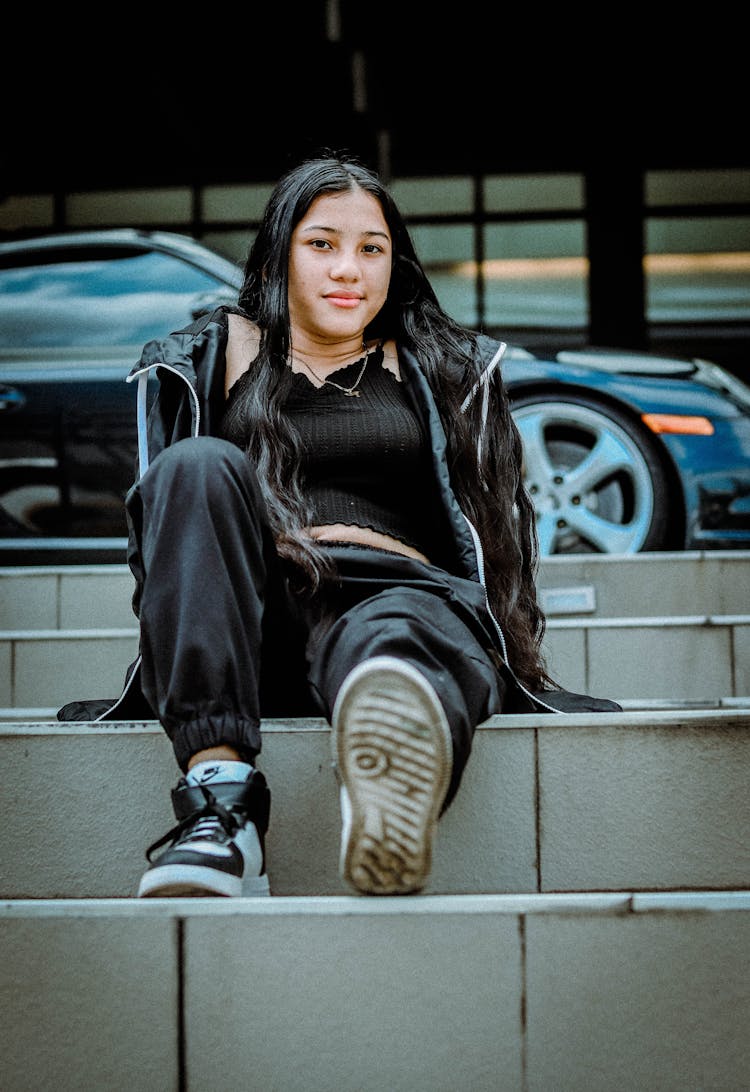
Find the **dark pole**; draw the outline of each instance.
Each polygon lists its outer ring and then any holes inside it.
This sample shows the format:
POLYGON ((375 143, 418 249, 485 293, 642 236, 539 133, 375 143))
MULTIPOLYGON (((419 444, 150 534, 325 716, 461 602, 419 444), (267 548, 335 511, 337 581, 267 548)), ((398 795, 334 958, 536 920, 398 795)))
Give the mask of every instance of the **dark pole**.
POLYGON ((644 186, 642 168, 615 161, 609 165, 601 164, 589 168, 585 173, 589 268, 589 342, 597 345, 643 349, 647 348, 647 332, 645 312, 645 282, 643 266, 644 246, 644 186))

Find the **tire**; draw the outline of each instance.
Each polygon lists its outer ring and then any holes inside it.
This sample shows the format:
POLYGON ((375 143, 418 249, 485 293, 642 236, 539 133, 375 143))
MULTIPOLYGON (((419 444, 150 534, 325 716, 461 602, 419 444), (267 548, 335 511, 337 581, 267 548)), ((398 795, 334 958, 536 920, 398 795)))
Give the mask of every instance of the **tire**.
POLYGON ((623 413, 591 398, 557 395, 553 398, 526 396, 513 401, 512 414, 520 432, 524 449, 524 481, 535 508, 540 555, 587 553, 628 554, 665 548, 670 520, 667 478, 659 455, 649 434, 623 413))

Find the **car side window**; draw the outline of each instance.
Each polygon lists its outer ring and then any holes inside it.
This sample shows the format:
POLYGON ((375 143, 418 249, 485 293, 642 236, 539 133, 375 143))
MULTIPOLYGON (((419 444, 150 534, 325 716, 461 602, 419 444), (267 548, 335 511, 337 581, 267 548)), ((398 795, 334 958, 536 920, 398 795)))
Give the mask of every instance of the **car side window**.
POLYGON ((232 292, 223 282, 181 260, 164 253, 127 248, 102 248, 89 251, 75 250, 25 255, 24 264, 0 269, 0 349, 47 349, 103 345, 140 346, 150 339, 163 336, 191 322, 196 315, 218 302, 226 302, 232 292))

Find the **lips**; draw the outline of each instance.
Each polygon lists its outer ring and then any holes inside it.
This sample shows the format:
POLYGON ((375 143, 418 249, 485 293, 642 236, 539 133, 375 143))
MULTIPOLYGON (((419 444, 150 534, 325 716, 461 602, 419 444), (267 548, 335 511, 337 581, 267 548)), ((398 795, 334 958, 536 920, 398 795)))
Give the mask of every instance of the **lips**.
POLYGON ((362 296, 343 293, 328 294, 324 297, 327 301, 338 307, 350 309, 356 307, 362 300, 362 296))

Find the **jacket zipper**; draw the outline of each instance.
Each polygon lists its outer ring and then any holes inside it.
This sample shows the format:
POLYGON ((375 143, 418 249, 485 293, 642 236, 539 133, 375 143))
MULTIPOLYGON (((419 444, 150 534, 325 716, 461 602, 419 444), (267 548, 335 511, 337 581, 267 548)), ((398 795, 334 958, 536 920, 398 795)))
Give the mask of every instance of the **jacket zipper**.
POLYGON ((517 685, 536 706, 540 706, 554 713, 560 713, 561 711, 549 705, 537 696, 531 693, 523 683, 518 679, 509 662, 504 634, 501 626, 493 612, 488 598, 485 576, 483 550, 478 532, 463 510, 461 513, 467 524, 471 534, 474 545, 479 576, 479 581, 484 591, 486 608, 497 632, 501 645, 503 662, 513 676, 517 685))

